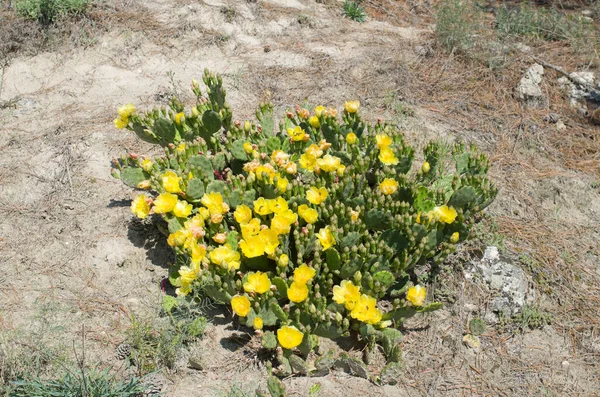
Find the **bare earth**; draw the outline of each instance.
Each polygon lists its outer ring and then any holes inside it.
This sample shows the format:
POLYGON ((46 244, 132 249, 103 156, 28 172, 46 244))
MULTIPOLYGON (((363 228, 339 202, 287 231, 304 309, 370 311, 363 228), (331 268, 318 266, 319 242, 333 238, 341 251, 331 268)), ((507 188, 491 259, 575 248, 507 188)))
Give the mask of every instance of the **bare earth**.
MULTIPOLYGON (((492 174, 501 190, 490 210, 506 235, 507 255, 517 258, 524 248, 545 244, 565 262, 552 262, 567 269, 563 280, 553 271, 541 286, 531 277, 535 300, 555 315, 555 322, 540 329, 509 335, 489 326, 478 352, 461 344, 473 314, 468 303, 482 308, 478 315, 485 315, 489 294, 479 283, 466 280, 459 271, 450 282, 455 300, 437 313, 409 322, 403 344, 406 373, 397 386, 377 386, 366 380, 335 372, 323 378, 294 377, 284 381, 291 396, 307 396, 311 386, 321 382, 323 396, 409 396, 552 395, 587 396, 600 395, 598 316, 596 307, 600 298, 600 266, 597 225, 600 221, 600 193, 597 174, 569 167, 549 149, 545 151, 532 139, 527 146, 521 141, 507 143, 507 135, 493 135, 449 108, 419 102, 413 79, 424 61, 412 48, 430 41, 433 25, 373 18, 362 25, 340 17, 338 4, 329 5, 299 0, 263 0, 256 2, 208 0, 133 0, 116 4, 135 11, 140 18, 118 22, 96 37, 97 43, 89 48, 62 46, 55 51, 15 58, 3 69, 0 102, 18 98, 15 107, 0 108, 0 331, 19 333, 32 343, 59 346, 67 357, 73 358, 73 342, 79 350, 84 326, 87 364, 103 363, 125 374, 125 363, 114 358, 114 350, 131 324, 131 316, 156 316, 162 297, 160 282, 166 276, 171 254, 152 227, 132 220, 129 204, 135 193, 110 176, 110 160, 124 152, 149 153, 156 149, 113 127, 116 106, 132 101, 140 110, 164 104, 164 98, 177 90, 188 96, 188 83, 206 68, 223 74, 235 119, 252 118, 257 103, 270 97, 279 112, 302 102, 340 106, 346 99, 360 99, 364 116, 370 119, 399 117, 383 102, 392 95, 407 95, 415 115, 401 120, 412 143, 418 146, 435 137, 476 142, 493 158, 492 174), (586 299, 558 304, 564 289, 578 289, 586 299), (235 10, 233 15, 223 12, 223 6, 235 10)), ((189 348, 205 358, 205 370, 188 369, 186 357, 164 378, 166 396, 215 396, 235 384, 249 390, 266 386, 266 369, 252 366, 237 347, 222 341, 236 332, 226 311, 215 319, 203 339, 189 348)), ((588 126, 590 134, 598 139, 598 127, 588 126)))

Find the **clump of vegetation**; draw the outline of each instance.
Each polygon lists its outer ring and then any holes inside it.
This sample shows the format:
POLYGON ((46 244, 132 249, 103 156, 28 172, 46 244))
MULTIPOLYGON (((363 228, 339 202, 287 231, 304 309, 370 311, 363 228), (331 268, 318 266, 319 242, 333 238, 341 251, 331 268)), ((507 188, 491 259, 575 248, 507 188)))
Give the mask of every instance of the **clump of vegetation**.
POLYGON ((141 378, 134 376, 127 380, 117 379, 113 373, 107 369, 102 370, 98 368, 94 368, 90 370, 86 370, 82 368, 74 368, 65 371, 60 377, 52 379, 42 379, 38 377, 33 379, 14 381, 13 388, 8 395, 10 397, 59 397, 63 396, 110 397, 137 397, 146 390, 141 378))
POLYGON ((362 1, 360 0, 353 1, 349 0, 345 0, 342 6, 342 15, 345 17, 357 22, 361 23, 366 21, 366 17, 367 15, 365 11, 364 7, 361 6, 362 1))
POLYGON ((475 37, 480 25, 481 14, 471 1, 465 0, 444 0, 439 4, 436 16, 436 36, 437 40, 446 51, 466 52, 475 46, 475 37))
POLYGON ((147 191, 133 199, 132 212, 141 218, 160 213, 167 225, 167 241, 178 257, 169 274, 178 295, 195 302, 203 295, 230 306, 242 324, 256 329, 263 338, 263 347, 285 351, 278 361, 284 363, 281 375, 291 374, 292 365, 298 372, 308 373, 306 358, 318 345, 320 336, 333 339, 357 333, 371 349, 380 342, 389 361, 399 361, 399 325, 408 317, 440 308, 441 302, 426 303, 426 287, 416 284, 415 266, 441 262, 468 236, 476 216, 495 199, 496 189, 487 177, 488 159, 474 148, 431 141, 423 150, 424 161, 415 162, 415 152, 396 126, 382 122, 371 124, 361 120, 358 101, 347 101, 341 112, 332 107, 317 106, 312 110, 297 106, 294 112, 289 109, 276 130, 272 104, 261 104, 256 114, 258 121, 234 121, 220 76, 204 71, 205 95, 197 81, 191 83, 198 102, 189 111, 176 99, 168 107, 139 114, 132 103, 118 109, 115 127, 131 131, 144 140, 164 147, 164 156, 151 158, 131 153, 113 161, 113 174, 129 186, 147 191))
POLYGON ((16 12, 20 15, 26 18, 39 21, 42 25, 48 25, 54 22, 59 17, 69 15, 76 15, 84 13, 91 1, 89 0, 14 0, 13 5, 16 12))

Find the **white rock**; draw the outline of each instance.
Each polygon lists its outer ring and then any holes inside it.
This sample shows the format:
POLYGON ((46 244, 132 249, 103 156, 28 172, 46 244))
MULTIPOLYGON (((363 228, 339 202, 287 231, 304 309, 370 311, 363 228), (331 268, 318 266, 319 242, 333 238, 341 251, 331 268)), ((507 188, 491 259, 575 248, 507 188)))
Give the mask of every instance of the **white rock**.
POLYGON ((527 70, 516 88, 516 94, 518 99, 528 106, 537 107, 545 103, 545 99, 542 91, 540 85, 544 73, 544 69, 542 65, 535 63, 529 68, 527 70))

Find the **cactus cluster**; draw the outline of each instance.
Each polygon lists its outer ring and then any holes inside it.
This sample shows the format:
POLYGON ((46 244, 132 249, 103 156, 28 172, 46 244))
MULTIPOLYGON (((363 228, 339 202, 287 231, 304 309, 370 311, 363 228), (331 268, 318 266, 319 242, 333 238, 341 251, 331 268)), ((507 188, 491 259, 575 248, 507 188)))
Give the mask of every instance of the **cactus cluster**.
POLYGON ((397 327, 408 317, 441 307, 437 302, 426 304, 426 288, 412 283, 413 268, 429 261, 442 262, 468 234, 475 216, 493 201, 497 191, 487 176, 488 160, 473 147, 430 142, 423 150, 423 160, 415 160, 415 153, 396 126, 379 121, 371 125, 360 118, 358 101, 345 102, 343 110, 318 106, 313 109, 298 107, 287 112, 276 129, 272 104, 260 104, 254 121, 233 121, 220 76, 204 71, 205 93, 196 80, 191 84, 198 103, 188 111, 175 99, 169 107, 138 114, 132 104, 121 107, 115 125, 132 131, 143 140, 163 146, 165 155, 153 158, 127 154, 113 161, 113 174, 129 186, 146 191, 133 200, 132 212, 142 219, 152 213, 161 214, 168 226, 168 242, 177 255, 177 263, 172 266, 170 280, 179 295, 206 296, 230 306, 243 324, 255 328, 263 338, 263 347, 282 350, 283 372, 311 372, 303 360, 318 344, 318 337, 336 338, 357 332, 371 345, 380 344, 390 362, 399 360, 397 327))

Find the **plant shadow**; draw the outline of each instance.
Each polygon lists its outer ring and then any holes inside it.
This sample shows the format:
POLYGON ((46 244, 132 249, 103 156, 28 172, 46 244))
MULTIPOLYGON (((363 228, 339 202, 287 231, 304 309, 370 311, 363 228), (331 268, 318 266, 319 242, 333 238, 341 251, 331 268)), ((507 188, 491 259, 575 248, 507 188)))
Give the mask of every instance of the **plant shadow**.
POLYGON ((160 223, 164 223, 160 217, 156 216, 152 216, 145 220, 141 220, 137 218, 133 218, 129 221, 127 237, 136 247, 145 249, 147 258, 153 265, 164 268, 169 268, 170 264, 175 262, 175 256, 171 247, 167 244, 167 240, 162 232, 160 223))

